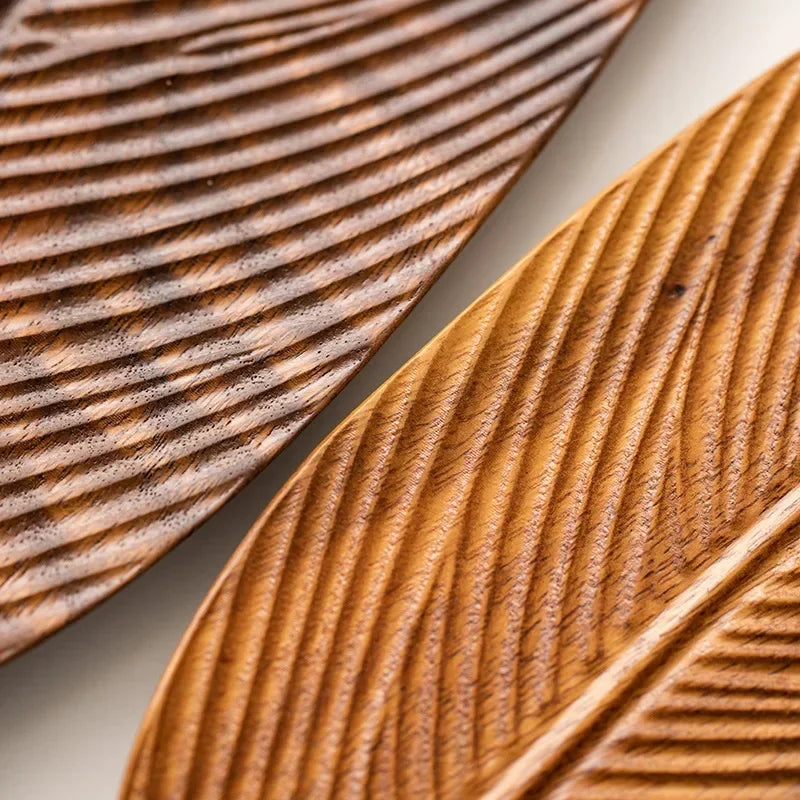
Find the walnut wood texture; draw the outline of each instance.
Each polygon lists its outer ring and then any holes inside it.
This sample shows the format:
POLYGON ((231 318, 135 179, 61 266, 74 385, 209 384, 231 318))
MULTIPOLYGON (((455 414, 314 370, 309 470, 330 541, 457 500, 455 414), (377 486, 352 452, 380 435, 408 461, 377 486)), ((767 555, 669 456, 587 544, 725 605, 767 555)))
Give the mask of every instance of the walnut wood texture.
POLYGON ((578 98, 638 11, 642 0, 351 0, 334 4, 317 0, 176 3, 168 0, 130 4, 68 0, 20 0, 7 15, 3 29, 0 96, 0 494, 0 660, 9 657, 96 603, 148 565, 208 516, 297 433, 383 341, 473 232, 578 98))
POLYGON ((639 799, 736 798, 797 797, 800 729, 800 465, 800 56, 757 81, 667 145, 578 212, 397 373, 325 440, 275 498, 230 562, 178 648, 146 717, 122 792, 125 800, 399 797, 639 799))

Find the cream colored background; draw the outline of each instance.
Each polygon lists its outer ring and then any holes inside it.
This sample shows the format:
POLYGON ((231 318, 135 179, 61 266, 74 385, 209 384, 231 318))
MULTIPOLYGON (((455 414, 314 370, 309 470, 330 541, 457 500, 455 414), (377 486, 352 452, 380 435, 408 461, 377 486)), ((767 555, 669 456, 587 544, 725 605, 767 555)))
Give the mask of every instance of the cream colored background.
POLYGON ((366 396, 552 228, 626 169, 746 82, 800 48, 800 0, 653 0, 601 76, 542 154, 450 268, 361 374, 257 480, 155 567, 94 612, 0 670, 0 800, 108 800, 115 795, 139 721, 169 657, 202 597, 258 513, 315 444, 366 396))

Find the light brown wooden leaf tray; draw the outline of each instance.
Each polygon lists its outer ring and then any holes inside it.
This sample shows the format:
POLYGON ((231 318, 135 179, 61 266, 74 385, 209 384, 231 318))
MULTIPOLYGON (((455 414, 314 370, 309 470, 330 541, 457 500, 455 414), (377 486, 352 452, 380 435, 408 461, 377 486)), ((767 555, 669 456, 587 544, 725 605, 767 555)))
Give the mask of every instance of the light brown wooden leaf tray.
POLYGON ((183 640, 145 719, 123 794, 125 800, 251 800, 282 797, 389 798, 533 797, 566 800, 797 798, 800 772, 800 489, 797 476, 800 441, 800 60, 799 56, 761 78, 646 160, 573 216, 386 383, 322 443, 273 501, 225 570, 183 640))

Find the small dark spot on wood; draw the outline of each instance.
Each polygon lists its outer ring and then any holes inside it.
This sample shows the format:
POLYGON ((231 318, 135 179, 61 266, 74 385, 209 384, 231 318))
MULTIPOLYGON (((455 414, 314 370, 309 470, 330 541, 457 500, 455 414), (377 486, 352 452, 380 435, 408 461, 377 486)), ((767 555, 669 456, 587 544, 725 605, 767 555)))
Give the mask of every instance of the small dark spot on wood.
POLYGON ((676 283, 670 288, 669 292, 669 296, 675 298, 679 298, 683 296, 687 290, 685 285, 680 283, 676 283))

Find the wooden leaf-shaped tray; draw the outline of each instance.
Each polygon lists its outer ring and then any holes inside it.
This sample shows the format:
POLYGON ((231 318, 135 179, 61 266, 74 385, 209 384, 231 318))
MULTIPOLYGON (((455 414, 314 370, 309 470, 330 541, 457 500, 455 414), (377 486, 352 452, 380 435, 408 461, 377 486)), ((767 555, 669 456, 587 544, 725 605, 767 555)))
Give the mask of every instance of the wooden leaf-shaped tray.
POLYGON ((77 615, 134 576, 209 515, 292 438, 376 349, 465 242, 566 114, 633 19, 643 0, 452 0, 436 3, 413 0, 261 0, 181 3, 165 0, 132 4, 70 0, 21 0, 8 11, 0 31, 0 372, 0 662, 77 615))
POLYGON ((227 566, 175 655, 145 719, 122 795, 128 800, 296 797, 501 798, 712 798, 796 796, 800 603, 800 386, 800 61, 798 56, 744 90, 622 178, 565 223, 383 386, 324 441, 280 492, 227 566))

